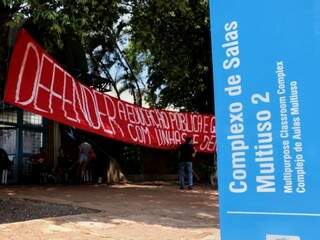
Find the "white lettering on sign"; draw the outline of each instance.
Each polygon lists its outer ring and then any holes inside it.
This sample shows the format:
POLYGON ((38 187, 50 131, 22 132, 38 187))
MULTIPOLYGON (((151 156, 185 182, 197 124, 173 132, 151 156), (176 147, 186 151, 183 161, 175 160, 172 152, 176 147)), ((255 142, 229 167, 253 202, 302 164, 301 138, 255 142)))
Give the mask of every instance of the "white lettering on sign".
POLYGON ((266 240, 300 240, 300 237, 298 236, 293 236, 277 235, 267 235, 266 238, 266 240))
POLYGON ((29 111, 42 115, 47 118, 75 127, 102 135, 116 140, 164 149, 172 149, 183 143, 187 136, 193 137, 196 150, 203 152, 214 152, 216 147, 215 138, 215 118, 211 115, 163 111, 155 109, 145 109, 129 103, 124 102, 105 94, 96 91, 78 82, 58 64, 23 30, 18 34, 17 43, 12 55, 12 63, 9 68, 8 81, 5 93, 5 101, 29 111))

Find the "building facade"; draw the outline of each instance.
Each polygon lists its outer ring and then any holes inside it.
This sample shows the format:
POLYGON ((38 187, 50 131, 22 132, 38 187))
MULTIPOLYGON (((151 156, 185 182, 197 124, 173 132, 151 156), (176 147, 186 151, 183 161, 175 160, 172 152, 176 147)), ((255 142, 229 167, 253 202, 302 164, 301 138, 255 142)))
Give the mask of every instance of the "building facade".
POLYGON ((2 102, 0 105, 0 145, 8 154, 9 158, 12 163, 12 168, 8 176, 8 183, 16 183, 24 181, 27 181, 31 174, 31 163, 30 159, 32 155, 38 153, 40 147, 48 147, 48 126, 49 122, 45 120, 39 115, 24 111, 9 105, 7 105, 2 102))

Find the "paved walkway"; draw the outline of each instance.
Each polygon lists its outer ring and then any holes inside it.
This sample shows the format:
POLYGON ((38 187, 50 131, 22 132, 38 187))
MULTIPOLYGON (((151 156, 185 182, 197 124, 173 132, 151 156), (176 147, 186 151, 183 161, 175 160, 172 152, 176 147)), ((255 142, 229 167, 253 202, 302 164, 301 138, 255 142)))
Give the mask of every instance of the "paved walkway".
POLYGON ((0 188, 0 197, 12 197, 41 200, 50 202, 67 204, 99 210, 102 212, 53 218, 41 219, 9 224, 0 224, 0 239, 29 240, 59 240, 63 239, 68 240, 137 240, 219 240, 217 194, 214 190, 199 187, 191 191, 180 191, 174 186, 136 185, 127 184, 110 186, 102 185, 41 187, 23 186, 0 188))

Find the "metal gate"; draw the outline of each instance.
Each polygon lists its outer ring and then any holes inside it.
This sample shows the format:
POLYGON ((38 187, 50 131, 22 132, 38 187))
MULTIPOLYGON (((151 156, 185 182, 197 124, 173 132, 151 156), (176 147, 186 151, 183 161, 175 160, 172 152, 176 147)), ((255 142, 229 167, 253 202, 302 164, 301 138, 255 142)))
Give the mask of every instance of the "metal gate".
POLYGON ((8 174, 8 183, 28 183, 30 179, 32 170, 31 166, 30 157, 38 152, 39 148, 47 145, 47 140, 46 121, 40 116, 2 103, 0 113, 0 147, 4 149, 8 154, 10 161, 12 161, 12 167, 8 174))

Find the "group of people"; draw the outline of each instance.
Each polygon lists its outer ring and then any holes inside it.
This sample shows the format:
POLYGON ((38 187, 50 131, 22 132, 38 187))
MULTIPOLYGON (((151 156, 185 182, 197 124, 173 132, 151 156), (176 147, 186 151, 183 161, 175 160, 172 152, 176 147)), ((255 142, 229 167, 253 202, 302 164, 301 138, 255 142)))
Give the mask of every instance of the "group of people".
MULTIPOLYGON (((102 183, 103 168, 99 162, 96 151, 90 143, 84 141, 79 144, 78 149, 78 154, 77 158, 72 157, 61 145, 59 151, 58 162, 55 172, 56 182, 65 183, 102 183)), ((187 137, 184 143, 180 145, 178 149, 179 155, 179 181, 180 189, 184 189, 187 182, 187 187, 190 191, 193 187, 193 170, 192 163, 196 153, 193 142, 191 137, 187 137)), ((44 183, 48 180, 47 157, 44 148, 40 148, 39 154, 34 155, 32 162, 33 175, 37 178, 39 183, 44 183)))
POLYGON ((97 155, 95 150, 92 146, 92 145, 86 142, 82 142, 79 146, 79 154, 77 170, 77 177, 80 182, 89 183, 96 182, 101 183, 102 179, 100 175, 97 179, 97 165, 96 167, 97 161, 97 155))
POLYGON ((57 160, 57 164, 55 168, 50 169, 46 152, 45 153, 45 148, 40 148, 39 153, 31 156, 32 170, 32 183, 94 183, 102 183, 102 176, 99 176, 101 171, 97 171, 97 163, 98 161, 96 152, 92 145, 86 142, 81 142, 78 147, 78 154, 74 154, 63 146, 60 146, 57 160))
MULTIPOLYGON (((45 148, 41 147, 38 153, 31 157, 33 182, 38 183, 48 183, 48 177, 53 176, 55 182, 68 183, 70 182, 75 183, 94 183, 92 182, 101 183, 102 181, 103 169, 98 163, 97 155, 96 152, 91 144, 86 142, 81 142, 78 147, 78 158, 73 157, 61 146, 59 149, 59 154, 56 168, 51 174, 49 170, 48 160, 45 148)), ((179 181, 180 189, 185 189, 185 178, 187 175, 187 184, 190 191, 193 187, 193 173, 192 162, 195 157, 196 152, 194 148, 193 142, 191 137, 187 137, 184 143, 179 146, 179 181)), ((0 147, 0 162, 1 184, 7 184, 8 172, 12 168, 12 163, 9 159, 5 150, 0 147)))
POLYGON ((58 181, 64 183, 102 183, 103 169, 101 172, 100 165, 102 164, 98 164, 103 160, 98 159, 96 151, 93 146, 89 143, 84 141, 79 144, 78 149, 78 153, 76 158, 69 153, 61 146, 59 150, 58 162, 56 170, 58 181))

